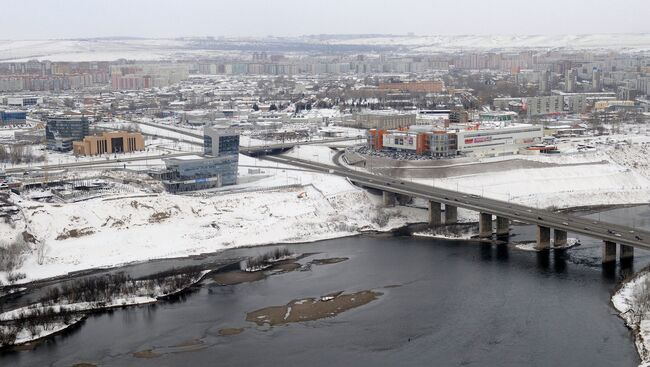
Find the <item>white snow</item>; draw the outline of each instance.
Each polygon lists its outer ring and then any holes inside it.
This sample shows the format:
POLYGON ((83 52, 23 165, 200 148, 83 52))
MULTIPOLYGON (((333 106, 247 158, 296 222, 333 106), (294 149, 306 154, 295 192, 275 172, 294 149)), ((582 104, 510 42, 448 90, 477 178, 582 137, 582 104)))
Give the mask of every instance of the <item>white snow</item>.
POLYGON ((419 237, 436 238, 442 239, 461 240, 468 240, 472 239, 473 235, 472 233, 447 234, 441 233, 437 233, 433 231, 419 231, 413 233, 413 236, 419 237))
MULTIPOLYGON (((650 202, 650 180, 639 172, 615 163, 605 162, 535 168, 528 168, 464 175, 433 180, 434 186, 492 198, 537 207, 549 207, 564 208, 578 206, 616 204, 631 204, 650 202)), ((432 179, 413 179, 418 183, 432 185, 432 179)))
MULTIPOLYGON (((65 205, 35 202, 24 199, 19 204, 26 219, 12 226, 0 222, 0 233, 5 233, 12 238, 26 230, 45 244, 45 255, 40 263, 35 255, 28 256, 17 271, 26 273, 27 277, 23 282, 60 275, 84 269, 114 266, 131 262, 208 253, 234 247, 278 243, 305 242, 353 235, 365 230, 388 230, 412 222, 426 221, 426 212, 421 209, 405 207, 379 209, 381 199, 354 186, 344 179, 327 175, 287 170, 283 173, 249 184, 256 192, 214 195, 180 196, 166 193, 134 198, 115 196, 109 199, 99 198, 65 205), (390 221, 381 227, 376 217, 381 211, 390 214, 390 221), (264 187, 295 183, 303 186, 267 191, 264 187), (77 237, 67 235, 74 229, 85 234, 77 237)), ((4 279, 7 273, 0 273, 4 279)))
MULTIPOLYGON (((59 332, 75 324, 83 319, 83 316, 71 316, 71 317, 68 323, 58 322, 44 326, 36 326, 34 335, 25 328, 21 329, 16 335, 16 338, 13 344, 16 345, 27 343, 59 332)), ((4 328, 1 325, 0 328, 4 328)))
POLYGON ((28 317, 31 311, 38 309, 51 309, 55 312, 70 311, 78 312, 99 309, 104 309, 152 303, 157 301, 157 299, 153 297, 143 296, 131 296, 129 297, 116 298, 104 303, 103 303, 100 308, 96 302, 82 302, 49 306, 45 306, 41 304, 35 304, 8 311, 0 314, 0 321, 14 320, 20 318, 21 313, 28 317))
MULTIPOLYGON (((222 38, 222 42, 244 45, 251 43, 262 44, 271 42, 276 45, 280 42, 303 42, 317 44, 397 46, 410 51, 428 53, 438 51, 508 49, 534 48, 543 49, 560 47, 568 49, 610 49, 632 51, 642 51, 650 49, 650 34, 645 33, 637 34, 593 34, 571 35, 461 35, 407 36, 387 35, 350 37, 328 36, 272 39, 264 38, 222 38)), ((242 56, 244 52, 202 48, 191 39, 105 39, 63 40, 0 40, 0 51, 4 61, 27 61, 31 59, 58 61, 111 61, 123 58, 134 60, 172 60, 214 57, 219 56, 242 56)))
POLYGON ((619 311, 619 315, 625 322, 628 327, 633 330, 635 337, 635 343, 642 362, 639 366, 650 366, 650 301, 647 297, 650 291, 650 272, 645 271, 638 274, 632 279, 622 284, 621 288, 612 296, 611 301, 615 308, 619 311))
MULTIPOLYGON (((567 249, 575 247, 580 245, 580 241, 575 238, 567 238, 567 244, 563 246, 557 246, 559 247, 554 246, 554 241, 552 238, 550 248, 553 249, 567 249)), ((524 251, 539 252, 540 250, 536 248, 536 242, 527 242, 525 243, 520 243, 516 244, 516 248, 524 251)))

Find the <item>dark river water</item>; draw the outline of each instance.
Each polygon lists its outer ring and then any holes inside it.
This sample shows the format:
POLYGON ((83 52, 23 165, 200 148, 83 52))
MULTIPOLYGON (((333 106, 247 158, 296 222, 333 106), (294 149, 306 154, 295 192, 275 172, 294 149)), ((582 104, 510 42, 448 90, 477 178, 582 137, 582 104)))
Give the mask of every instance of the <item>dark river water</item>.
MULTIPOLYGON (((0 357, 0 366, 68 366, 82 362, 105 366, 424 366, 636 366, 639 362, 631 334, 610 304, 610 297, 625 269, 615 268, 604 272, 600 264, 600 241, 582 237, 582 245, 565 252, 539 253, 519 250, 512 244, 501 246, 399 236, 362 236, 290 246, 296 253, 319 252, 315 257, 350 257, 347 261, 335 264, 314 266, 308 271, 295 271, 269 277, 260 281, 229 286, 218 286, 209 282, 178 300, 90 315, 79 327, 40 343, 34 350, 3 353, 0 357), (353 292, 373 289, 383 294, 375 301, 332 318, 272 327, 260 327, 244 320, 247 312, 269 306, 285 304, 294 299, 319 296, 338 291, 353 292), (161 356, 148 359, 134 357, 133 352, 151 349, 161 356), (245 328, 240 335, 220 336, 219 330, 225 328, 245 328), (198 347, 176 347, 193 340, 200 340, 198 347)), ((602 219, 649 227, 649 207, 621 208, 600 214, 602 219)), ((514 226, 512 241, 534 240, 534 226, 514 226)), ((640 270, 650 262, 649 253, 637 250, 633 270, 640 270)), ((236 256, 264 252, 269 248, 238 249, 229 255, 236 256)))

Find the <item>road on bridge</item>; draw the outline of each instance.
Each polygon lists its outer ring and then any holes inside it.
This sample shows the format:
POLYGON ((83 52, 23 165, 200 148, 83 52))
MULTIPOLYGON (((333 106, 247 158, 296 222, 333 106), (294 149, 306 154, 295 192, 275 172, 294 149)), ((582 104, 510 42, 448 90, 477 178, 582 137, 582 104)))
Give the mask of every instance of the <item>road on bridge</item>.
MULTIPOLYGON (((432 201, 499 216, 522 222, 584 235, 603 240, 632 246, 643 249, 650 250, 650 232, 630 227, 590 219, 564 213, 559 213, 549 210, 536 208, 470 194, 411 182, 403 179, 381 176, 365 172, 353 170, 341 165, 334 166, 291 157, 279 156, 268 156, 263 159, 286 164, 294 165, 344 177, 359 185, 384 191, 416 197, 432 201)), ((338 160, 341 154, 337 154, 334 159, 338 160)))

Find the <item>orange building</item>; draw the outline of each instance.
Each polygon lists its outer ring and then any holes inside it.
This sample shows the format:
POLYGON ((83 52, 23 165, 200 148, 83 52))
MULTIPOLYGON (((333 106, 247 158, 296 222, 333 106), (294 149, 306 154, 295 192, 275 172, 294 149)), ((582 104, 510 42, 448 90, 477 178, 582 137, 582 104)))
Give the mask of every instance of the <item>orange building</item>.
POLYGON ((83 141, 77 141, 73 142, 73 150, 75 155, 99 155, 109 153, 121 153, 144 150, 144 138, 140 133, 136 133, 120 131, 114 132, 106 132, 101 135, 86 136, 83 141))
POLYGON ((444 83, 440 80, 436 80, 434 81, 416 81, 412 82, 390 83, 380 83, 377 89, 384 90, 398 90, 404 92, 410 92, 433 93, 441 93, 444 89, 444 83))

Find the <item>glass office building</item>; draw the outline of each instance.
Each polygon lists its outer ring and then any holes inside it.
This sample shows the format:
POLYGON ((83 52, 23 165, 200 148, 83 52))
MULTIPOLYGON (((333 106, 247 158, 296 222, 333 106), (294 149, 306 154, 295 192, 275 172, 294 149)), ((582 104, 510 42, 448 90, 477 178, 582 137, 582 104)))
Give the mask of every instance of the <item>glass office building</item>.
POLYGON ((239 132, 228 127, 218 126, 206 126, 204 130, 204 155, 164 159, 166 170, 158 174, 168 192, 179 192, 209 189, 227 185, 233 185, 237 183, 239 152, 239 132))
POLYGON ((61 150, 63 151, 72 150, 72 141, 82 141, 85 137, 89 135, 89 123, 88 119, 82 116, 53 116, 47 118, 46 131, 47 148, 53 150, 61 150))

